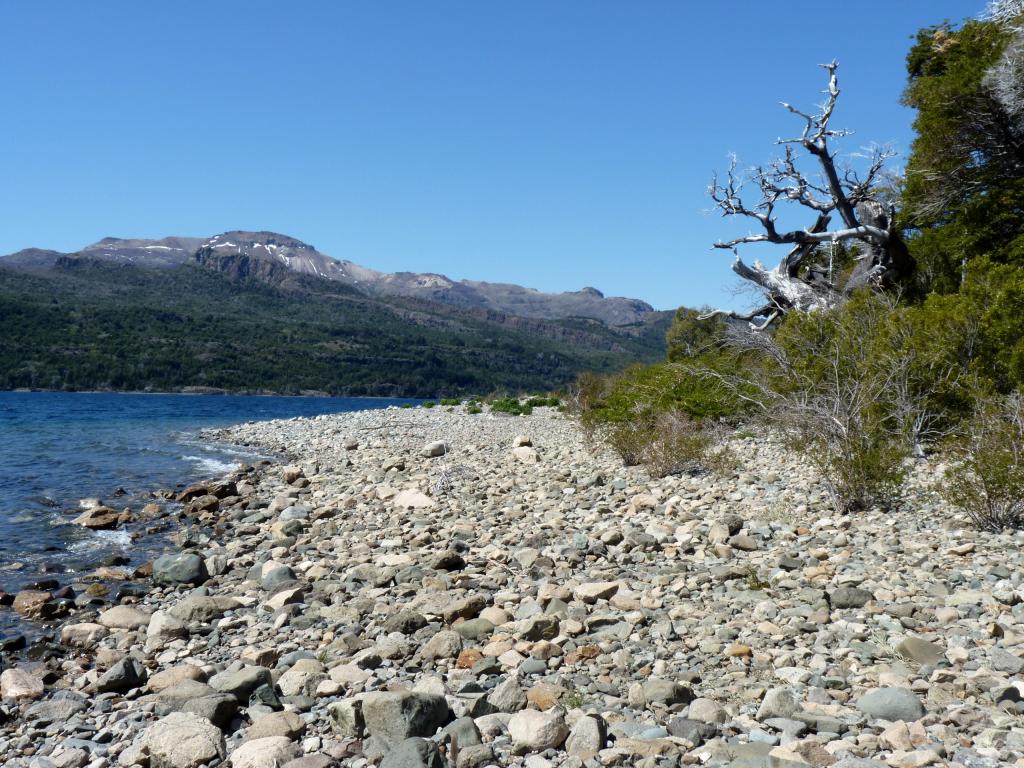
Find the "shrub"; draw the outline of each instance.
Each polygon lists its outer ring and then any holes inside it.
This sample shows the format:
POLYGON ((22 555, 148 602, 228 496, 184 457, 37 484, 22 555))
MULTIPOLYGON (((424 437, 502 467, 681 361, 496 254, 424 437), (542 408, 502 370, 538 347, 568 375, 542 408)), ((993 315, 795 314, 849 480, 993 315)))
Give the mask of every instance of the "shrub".
POLYGON ((506 397, 494 400, 490 405, 491 411, 499 413, 505 413, 516 416, 519 415, 528 415, 532 414, 532 407, 527 404, 520 403, 518 398, 506 397))
POLYGON ((642 465, 655 477, 706 470, 723 471, 730 465, 727 452, 720 444, 725 432, 710 422, 695 419, 677 410, 645 414, 637 418, 610 425, 602 433, 603 438, 627 466, 642 465))
POLYGON ((561 404, 561 400, 556 396, 542 397, 535 396, 528 398, 524 405, 529 408, 544 407, 553 407, 558 408, 561 404))
POLYGON ((722 439, 724 432, 717 417, 733 412, 716 397, 720 394, 731 402, 731 394, 718 382, 703 377, 684 365, 665 363, 651 366, 635 366, 616 376, 603 378, 588 374, 581 376, 570 392, 570 403, 582 428, 590 439, 604 442, 616 452, 626 465, 643 464, 654 477, 688 471, 724 468, 721 450, 715 447, 722 439))
POLYGON ((1018 528, 1024 524, 1024 398, 1018 391, 1010 395, 983 402, 977 409, 965 432, 962 442, 957 446, 962 453, 962 463, 948 473, 942 487, 943 496, 955 506, 965 511, 978 527, 997 532, 1007 528, 1018 528))
POLYGON ((912 452, 922 453, 924 443, 935 442, 951 432, 968 411, 979 378, 972 372, 973 324, 968 315, 960 312, 956 300, 938 296, 918 307, 899 307, 889 298, 864 291, 835 310, 789 314, 773 341, 761 341, 778 367, 776 374, 757 383, 769 422, 779 429, 791 447, 804 455, 823 474, 839 511, 854 511, 890 499, 900 487, 905 471, 904 461, 912 452))
POLYGON ((480 414, 483 411, 479 404, 473 403, 469 403, 466 408, 466 413, 472 415, 480 414))
POLYGON ((893 400, 895 393, 890 377, 892 366, 887 354, 891 344, 890 305, 883 299, 865 293, 835 310, 791 314, 776 334, 776 357, 780 365, 779 375, 764 389, 769 402, 768 421, 778 428, 790 447, 803 455, 823 475, 837 509, 844 512, 863 509, 888 500, 900 486, 905 472, 903 461, 910 454, 912 445, 897 415, 893 400))
POLYGON ((444 398, 439 401, 440 405, 445 406, 457 406, 461 404, 461 400, 454 398, 444 398))
POLYGON ((422 404, 422 407, 427 409, 431 409, 435 407, 435 403, 431 401, 427 401, 422 404))

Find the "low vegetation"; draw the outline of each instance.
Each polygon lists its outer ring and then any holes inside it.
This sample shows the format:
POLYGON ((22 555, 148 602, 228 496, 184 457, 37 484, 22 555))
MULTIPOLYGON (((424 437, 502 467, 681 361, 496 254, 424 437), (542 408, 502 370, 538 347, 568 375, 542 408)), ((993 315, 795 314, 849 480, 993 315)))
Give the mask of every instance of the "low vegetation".
POLYGON ((728 462, 715 453, 726 427, 742 423, 768 430, 813 465, 828 483, 836 510, 847 513, 895 502, 911 461, 938 452, 951 457, 942 495, 980 527, 992 530, 1024 526, 1024 241, 1024 71, 1014 64, 1024 47, 1024 18, 997 18, 929 28, 919 34, 907 59, 906 103, 918 110, 915 140, 904 180, 885 172, 888 152, 873 152, 862 169, 841 168, 828 142, 843 135, 828 125, 838 93, 835 65, 830 65, 826 104, 819 114, 798 113, 807 125, 777 160, 744 173, 732 167, 725 181, 712 183, 712 197, 724 215, 744 217, 764 232, 717 244, 730 249, 760 243, 783 244, 783 259, 774 271, 736 259, 733 270, 763 293, 764 303, 749 313, 678 310, 667 335, 667 360, 607 376, 586 373, 578 378, 569 402, 587 434, 610 445, 627 464, 644 464, 654 476, 698 469, 728 470, 728 462), (775 206, 789 202, 812 209, 817 220, 805 229, 785 233, 776 228, 775 206), (762 199, 748 204, 743 197, 747 185, 762 199), (824 186, 813 181, 813 167, 823 170, 824 186), (801 148, 812 168, 804 170, 801 148))

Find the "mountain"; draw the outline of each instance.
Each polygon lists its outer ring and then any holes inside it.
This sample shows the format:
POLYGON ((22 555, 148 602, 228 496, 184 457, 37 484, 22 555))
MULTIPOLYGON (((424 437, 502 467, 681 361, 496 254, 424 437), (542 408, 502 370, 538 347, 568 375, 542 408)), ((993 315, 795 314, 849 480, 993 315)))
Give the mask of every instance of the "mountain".
MULTIPOLYGON (((529 316, 500 311, 499 296, 537 293, 507 285, 497 294, 473 293, 474 283, 453 283, 440 276, 391 276, 327 257, 308 244, 279 234, 229 232, 212 238, 106 239, 73 253, 29 249, 0 259, 0 388, 93 389, 173 391, 199 387, 228 391, 428 396, 553 389, 566 385, 582 370, 609 371, 662 357, 670 313, 637 310, 638 322, 611 324, 578 311, 571 294, 559 294, 547 305, 541 293, 529 316), (444 302, 435 292, 420 293, 436 277, 438 287, 451 282, 454 298, 444 302)), ((588 306, 612 308, 596 292, 583 291, 588 306)), ((629 313, 607 313, 621 322, 629 313)))
POLYGON ((0 265, 39 269, 52 267, 61 256, 160 268, 178 267, 191 260, 236 279, 247 276, 275 283, 287 279, 291 273, 338 282, 371 296, 416 298, 462 307, 483 309, 530 318, 553 319, 584 317, 599 320, 609 325, 620 326, 641 322, 654 311, 650 305, 639 300, 619 297, 606 297, 597 289, 589 287, 574 292, 546 293, 517 285, 466 280, 455 281, 441 274, 404 272, 392 273, 376 271, 346 260, 338 260, 295 238, 271 232, 230 231, 208 238, 167 237, 159 240, 129 240, 109 237, 69 255, 37 249, 28 249, 0 258, 0 265))

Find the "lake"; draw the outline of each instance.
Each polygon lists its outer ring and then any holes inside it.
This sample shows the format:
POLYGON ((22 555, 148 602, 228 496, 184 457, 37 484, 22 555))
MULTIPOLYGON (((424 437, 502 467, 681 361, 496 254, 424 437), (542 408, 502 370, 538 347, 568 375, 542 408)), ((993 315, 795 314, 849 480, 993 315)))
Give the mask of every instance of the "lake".
MULTIPOLYGON (((44 578, 55 578, 63 585, 112 555, 129 556, 132 565, 139 565, 152 550, 143 543, 133 542, 124 530, 93 532, 69 523, 79 512, 79 499, 97 497, 115 508, 141 508, 150 492, 224 474, 240 463, 266 458, 238 447, 205 443, 197 438, 201 429, 254 420, 280 419, 385 407, 418 401, 396 399, 368 398, 26 392, 0 392, 0 589, 11 592, 44 578)), ((0 609, 0 636, 20 629, 20 622, 12 611, 0 609)))

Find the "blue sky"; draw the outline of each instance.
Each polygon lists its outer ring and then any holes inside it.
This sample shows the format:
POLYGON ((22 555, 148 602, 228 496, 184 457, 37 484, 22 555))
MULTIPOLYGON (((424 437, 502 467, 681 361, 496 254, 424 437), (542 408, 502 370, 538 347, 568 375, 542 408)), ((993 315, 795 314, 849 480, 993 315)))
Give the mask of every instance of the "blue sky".
MULTIPOLYGON (((735 284, 727 253, 709 249, 714 240, 736 230, 710 211, 705 189, 712 171, 726 168, 729 151, 748 164, 771 158, 774 139, 798 127, 777 102, 814 106, 824 83, 816 64, 837 58, 844 93, 834 123, 857 131, 842 147, 850 152, 873 140, 907 150, 912 113, 898 104, 909 38, 922 26, 979 13, 983 0, 870 0, 850 5, 807 0, 718 2, 569 0, 538 2, 368 2, 34 2, 0 2, 0 254, 31 246, 70 251, 106 236, 208 235, 231 229, 268 229, 296 236, 330 255, 382 270, 437 271, 459 278, 514 282, 553 292, 593 285, 606 293, 643 298, 658 307, 744 303, 727 290, 735 284)), ((764 245, 755 255, 772 262, 779 256, 764 245)))

